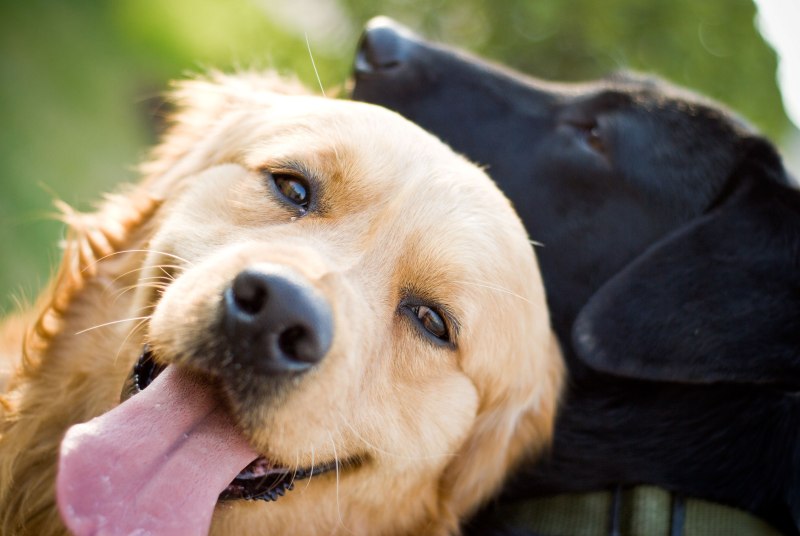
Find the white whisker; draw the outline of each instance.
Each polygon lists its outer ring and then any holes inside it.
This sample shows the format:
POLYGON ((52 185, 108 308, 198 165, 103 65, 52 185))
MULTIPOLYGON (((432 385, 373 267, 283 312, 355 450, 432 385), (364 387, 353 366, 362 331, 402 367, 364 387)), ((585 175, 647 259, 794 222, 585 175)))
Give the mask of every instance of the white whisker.
POLYGON ((108 258, 118 255, 129 253, 154 253, 165 256, 170 257, 185 263, 190 266, 193 266, 192 262, 177 255, 166 252, 150 249, 128 249, 126 250, 122 250, 110 253, 96 260, 83 268, 82 272, 87 270, 98 263, 108 258))
POLYGON ((183 267, 179 265, 161 264, 150 266, 148 265, 135 268, 117 276, 117 277, 113 279, 113 283, 124 277, 131 274, 141 271, 147 270, 153 268, 161 269, 170 280, 175 280, 174 276, 165 270, 165 268, 182 269, 183 267))
POLYGON ((173 281, 175 280, 175 277, 169 272, 164 268, 180 268, 180 267, 169 265, 158 265, 157 268, 161 270, 165 275, 168 278, 173 281))
MULTIPOLYGON (((155 276, 151 276, 139 278, 137 284, 154 284, 160 282, 166 286, 168 286, 174 279, 165 276, 157 275, 155 276)), ((130 286, 135 286, 134 284, 130 286)))
POLYGON ((147 321, 150 317, 148 316, 143 318, 131 329, 122 342, 119 346, 116 354, 114 358, 115 364, 125 345, 131 336, 143 326, 147 321))
POLYGON ((334 455, 334 460, 336 475, 336 498, 337 512, 339 520, 339 526, 343 528, 346 532, 351 532, 344 524, 341 508, 340 499, 340 471, 339 460, 334 440, 329 430, 328 432, 329 438, 330 439, 334 455))
POLYGON ((312 65, 314 71, 323 97, 326 97, 325 91, 316 65, 314 59, 311 49, 308 33, 304 32, 307 48, 312 65))
POLYGON ((348 427, 355 437, 357 439, 363 443, 370 449, 376 452, 404 460, 412 461, 436 459, 444 457, 451 457, 455 455, 455 453, 448 453, 436 455, 424 456, 409 456, 386 450, 373 444, 363 437, 359 433, 348 421, 346 417, 340 411, 341 421, 348 427))
POLYGON ((153 288, 162 291, 166 289, 168 285, 164 283, 152 282, 143 282, 139 283, 118 289, 113 301, 112 304, 116 304, 117 300, 129 291, 134 290, 140 288, 153 288))
POLYGON ((299 455, 299 450, 300 449, 296 450, 296 460, 295 462, 293 471, 292 476, 289 483, 288 488, 293 488, 298 473, 300 461, 299 460, 300 456, 299 455))
POLYGON ((154 276, 156 277, 151 277, 139 279, 136 283, 122 287, 117 290, 117 295, 124 293, 126 291, 140 287, 145 288, 151 287, 165 289, 169 286, 170 282, 165 280, 164 276, 154 276))
POLYGON ((108 322, 90 327, 77 332, 73 335, 80 335, 93 330, 117 324, 138 320, 149 319, 151 315, 135 317, 108 322))
POLYGON ((304 488, 305 490, 309 486, 310 482, 313 477, 314 473, 315 456, 315 452, 313 442, 311 445, 311 470, 310 475, 307 481, 306 488, 304 488))
POLYGON ((457 283, 476 286, 493 290, 507 294, 520 299, 528 303, 534 304, 532 301, 508 289, 488 283, 483 282, 471 281, 454 281, 457 283))

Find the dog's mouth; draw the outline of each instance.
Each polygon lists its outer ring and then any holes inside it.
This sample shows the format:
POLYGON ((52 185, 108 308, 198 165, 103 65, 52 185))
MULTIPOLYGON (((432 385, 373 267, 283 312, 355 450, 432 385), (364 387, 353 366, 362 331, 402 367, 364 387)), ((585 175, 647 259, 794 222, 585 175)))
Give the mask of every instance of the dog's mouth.
MULTIPOLYGON (((346 467, 350 468, 361 463, 361 459, 356 457, 343 461, 333 461, 314 465, 307 468, 291 468, 278 466, 261 456, 254 460, 242 470, 219 496, 220 501, 240 499, 274 501, 294 488, 295 482, 317 476, 346 467)), ((159 376, 166 367, 155 361, 149 348, 146 344, 132 370, 122 396, 123 401, 143 391, 159 376)))

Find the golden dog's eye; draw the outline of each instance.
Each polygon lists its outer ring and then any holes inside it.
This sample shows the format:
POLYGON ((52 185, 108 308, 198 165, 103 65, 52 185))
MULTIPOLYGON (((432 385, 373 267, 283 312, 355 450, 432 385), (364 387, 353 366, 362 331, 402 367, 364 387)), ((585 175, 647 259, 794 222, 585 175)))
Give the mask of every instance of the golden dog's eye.
POLYGON ((413 307, 412 310, 423 327, 432 335, 438 339, 447 342, 449 341, 447 326, 444 320, 440 314, 432 308, 422 305, 413 307))
POLYGON ((269 176, 274 183, 281 195, 290 203, 304 210, 307 210, 310 202, 310 189, 308 183, 304 178, 285 173, 269 173, 269 176))

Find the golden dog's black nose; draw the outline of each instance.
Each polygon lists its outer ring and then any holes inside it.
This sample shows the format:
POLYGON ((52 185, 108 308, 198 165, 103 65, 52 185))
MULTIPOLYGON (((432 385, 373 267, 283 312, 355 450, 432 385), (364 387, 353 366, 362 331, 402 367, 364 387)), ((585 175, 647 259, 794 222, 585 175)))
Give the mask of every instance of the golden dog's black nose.
POLYGON ((301 277, 293 273, 253 267, 238 273, 224 295, 223 324, 234 364, 257 373, 270 375, 305 371, 320 361, 330 349, 333 337, 333 318, 330 306, 322 295, 301 277))

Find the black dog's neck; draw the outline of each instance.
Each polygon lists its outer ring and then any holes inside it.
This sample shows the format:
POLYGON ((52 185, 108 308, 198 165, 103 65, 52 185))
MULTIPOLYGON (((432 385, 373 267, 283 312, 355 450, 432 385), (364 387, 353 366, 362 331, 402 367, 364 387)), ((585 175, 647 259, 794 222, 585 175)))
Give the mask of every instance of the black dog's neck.
MULTIPOLYGON (((544 460, 514 478, 504 494, 511 500, 568 492, 587 492, 650 484, 691 497, 703 498, 756 513, 786 534, 798 534, 797 505, 800 498, 791 496, 792 490, 800 489, 800 396, 775 385, 695 384, 645 381, 614 376, 592 369, 576 354, 572 342, 573 321, 593 291, 572 284, 570 291, 550 300, 553 326, 562 347, 569 379, 557 420, 555 439, 549 454, 544 460), (760 430, 760 436, 754 437, 753 430, 760 430)), ((563 285, 558 275, 550 274, 548 289, 556 289, 563 285)))
MULTIPOLYGON (((516 477, 506 491, 506 497, 511 499, 567 492, 585 492, 625 487, 646 483, 689 496, 720 502, 756 513, 787 534, 798 534, 791 490, 800 488, 800 472, 785 468, 800 468, 800 407, 796 398, 772 387, 757 388, 733 385, 687 385, 630 380, 603 375, 579 363, 581 372, 570 381, 557 421, 556 434, 550 454, 543 461, 516 477), (762 430, 761 437, 753 438, 753 428, 762 430), (729 425, 721 428, 718 422, 725 422, 729 425)), ((568 363, 579 362, 568 349, 568 363)))

